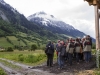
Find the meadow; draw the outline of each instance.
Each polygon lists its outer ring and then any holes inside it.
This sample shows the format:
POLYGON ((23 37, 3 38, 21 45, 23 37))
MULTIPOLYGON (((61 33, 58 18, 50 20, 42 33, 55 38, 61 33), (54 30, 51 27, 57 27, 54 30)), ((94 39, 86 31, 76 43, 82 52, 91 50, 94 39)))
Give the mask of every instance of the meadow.
MULTIPOLYGON (((26 50, 22 51, 16 50, 13 51, 15 52, 0 52, 0 58, 3 58, 11 60, 22 63, 35 66, 36 65, 37 65, 41 64, 45 62, 47 57, 46 56, 46 55, 43 50, 30 51, 26 50)), ((56 55, 54 52, 54 59, 56 59, 56 55)))

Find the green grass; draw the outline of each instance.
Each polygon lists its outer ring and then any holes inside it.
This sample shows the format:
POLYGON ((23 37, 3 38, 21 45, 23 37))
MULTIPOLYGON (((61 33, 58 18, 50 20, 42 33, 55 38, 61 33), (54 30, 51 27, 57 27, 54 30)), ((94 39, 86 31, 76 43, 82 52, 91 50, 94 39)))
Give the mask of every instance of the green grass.
POLYGON ((46 46, 44 45, 46 44, 41 44, 43 43, 39 41, 42 41, 38 38, 33 39, 31 38, 35 38, 30 35, 30 37, 29 35, 30 39, 28 39, 27 34, 21 33, 19 34, 22 34, 21 37, 22 35, 21 39, 23 39, 19 41, 19 39, 15 36, 6 36, 6 38, 4 37, 0 37, 0 47, 5 48, 12 47, 12 48, 20 46, 24 46, 22 47, 27 46, 28 46, 28 48, 32 46, 30 45, 36 44, 38 46, 38 50, 39 49, 46 46), (7 41, 8 38, 9 41, 7 41), (24 37, 25 37, 25 38, 24 39, 24 37), (38 41, 37 42, 37 40, 38 40, 38 41))
POLYGON ((29 46, 33 44, 35 43, 32 41, 30 41, 26 39, 24 39, 27 43, 29 46))
POLYGON ((0 67, 0 75, 7 75, 4 70, 0 67))
MULTIPOLYGON (((38 65, 46 61, 47 58, 45 53, 43 52, 45 51, 39 50, 34 51, 30 51, 24 50, 26 51, 20 51, 16 50, 13 52, 0 52, 0 58, 4 58, 18 62, 19 62, 30 65, 38 65)), ((56 59, 56 55, 54 55, 54 59, 56 59)))
MULTIPOLYGON (((15 45, 19 45, 19 43, 18 38, 17 38, 14 36, 6 36, 10 39, 8 40, 12 40, 10 41, 15 45)), ((21 46, 25 46, 25 43, 21 40, 20 39, 20 44, 21 46)))
POLYGON ((95 69, 94 74, 96 75, 100 75, 100 69, 95 69))
POLYGON ((0 37, 0 47, 7 47, 12 46, 10 47, 14 46, 8 42, 5 37, 0 37))

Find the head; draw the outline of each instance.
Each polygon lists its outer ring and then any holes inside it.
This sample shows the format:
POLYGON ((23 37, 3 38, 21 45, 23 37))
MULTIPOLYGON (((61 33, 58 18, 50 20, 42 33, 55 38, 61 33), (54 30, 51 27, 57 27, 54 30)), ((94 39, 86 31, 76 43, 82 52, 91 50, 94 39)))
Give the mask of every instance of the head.
POLYGON ((53 42, 49 41, 48 44, 51 44, 53 42))
POLYGON ((88 37, 86 37, 86 40, 90 40, 90 38, 88 37))
POLYGON ((89 38, 90 38, 90 35, 85 36, 89 38))
POLYGON ((75 41, 79 41, 78 37, 77 39, 76 37, 75 41))
POLYGON ((85 41, 85 38, 80 39, 83 41, 85 41))
POLYGON ((60 40, 56 41, 59 43, 60 43, 60 40))
POLYGON ((60 41, 61 44, 64 45, 64 41, 60 41))

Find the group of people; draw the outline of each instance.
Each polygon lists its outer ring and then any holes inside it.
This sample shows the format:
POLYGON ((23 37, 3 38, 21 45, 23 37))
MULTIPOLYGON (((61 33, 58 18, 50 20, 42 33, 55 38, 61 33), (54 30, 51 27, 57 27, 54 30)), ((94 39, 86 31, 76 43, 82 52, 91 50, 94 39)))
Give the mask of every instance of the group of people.
POLYGON ((57 61, 59 68, 57 69, 62 69, 64 66, 65 61, 68 61, 68 64, 71 66, 73 62, 73 60, 74 58, 78 65, 80 61, 85 61, 87 64, 91 59, 91 54, 92 44, 92 40, 90 36, 88 35, 82 38, 83 39, 79 38, 74 38, 76 39, 71 38, 67 39, 65 43, 63 40, 58 40, 56 45, 50 41, 46 46, 46 48, 45 52, 47 56, 47 66, 48 66, 52 67, 53 65, 53 58, 55 50, 56 50, 57 57, 57 61))

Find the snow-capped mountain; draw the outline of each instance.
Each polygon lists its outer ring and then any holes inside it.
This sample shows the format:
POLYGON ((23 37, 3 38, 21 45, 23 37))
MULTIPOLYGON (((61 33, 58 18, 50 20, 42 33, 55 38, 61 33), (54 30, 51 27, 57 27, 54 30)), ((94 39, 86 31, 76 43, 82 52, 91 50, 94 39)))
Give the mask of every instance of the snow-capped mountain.
POLYGON ((60 33, 70 35, 74 37, 84 37, 82 36, 87 35, 82 32, 76 29, 71 25, 67 24, 64 22, 56 18, 52 15, 49 15, 44 12, 39 12, 37 13, 36 13, 32 15, 31 15, 28 17, 27 18, 28 20, 43 26, 45 27, 54 33, 60 33))
POLYGON ((50 26, 54 26, 58 27, 62 29, 64 29, 70 32, 70 30, 75 30, 75 28, 68 24, 64 23, 64 22, 57 19, 52 15, 49 15, 44 12, 40 12, 36 13, 32 15, 30 15, 27 19, 30 21, 37 22, 42 25, 48 26, 52 25, 50 26))

